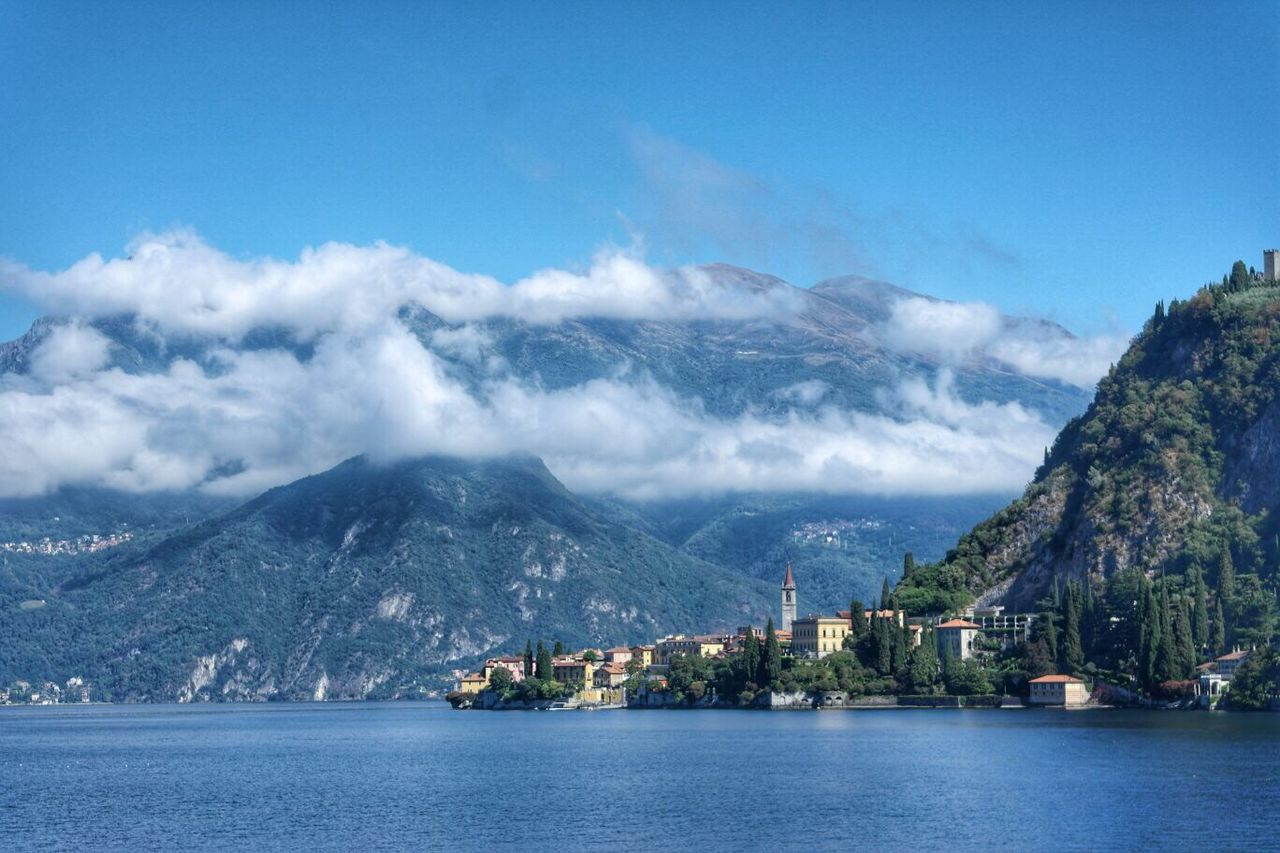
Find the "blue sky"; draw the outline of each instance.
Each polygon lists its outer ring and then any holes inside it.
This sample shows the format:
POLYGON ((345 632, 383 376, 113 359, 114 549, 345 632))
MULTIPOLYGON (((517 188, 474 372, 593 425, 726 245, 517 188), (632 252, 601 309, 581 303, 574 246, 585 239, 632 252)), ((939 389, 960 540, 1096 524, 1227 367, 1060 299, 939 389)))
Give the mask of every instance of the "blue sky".
MULTIPOLYGON (((801 285, 847 271, 875 275, 929 293, 1053 317, 1082 332, 1136 328, 1157 298, 1184 295, 1240 258, 1259 266, 1262 247, 1280 244, 1280 12, 1275 2, 1206 4, 916 4, 903 13, 887 4, 394 4, 0 3, 0 254, 39 269, 60 269, 94 251, 113 257, 139 232, 186 225, 232 255, 294 258, 303 247, 331 240, 401 244, 454 267, 514 280, 543 267, 582 267, 601 245, 642 242, 652 263, 724 261, 771 272, 801 285)), ((34 307, 0 294, 0 339, 19 334, 36 314, 34 307)))

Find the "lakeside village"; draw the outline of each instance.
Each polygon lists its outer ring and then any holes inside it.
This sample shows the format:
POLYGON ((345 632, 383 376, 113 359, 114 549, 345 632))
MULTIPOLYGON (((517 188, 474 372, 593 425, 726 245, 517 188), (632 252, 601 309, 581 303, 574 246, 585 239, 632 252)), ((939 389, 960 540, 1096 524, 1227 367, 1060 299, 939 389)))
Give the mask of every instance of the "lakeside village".
MULTIPOLYGON (((648 644, 573 651, 528 642, 523 654, 489 658, 478 671, 463 674, 447 697, 454 708, 492 710, 584 710, 636 708, 726 708, 805 709, 912 707, 948 708, 1098 707, 1227 708, 1232 682, 1255 654, 1252 649, 1223 650, 1219 614, 1218 655, 1199 662, 1194 650, 1214 647, 1206 621, 1203 637, 1193 636, 1196 605, 1190 598, 1175 617, 1165 590, 1163 600, 1153 596, 1149 580, 1140 619, 1128 626, 1076 583, 1057 589, 1037 613, 1006 613, 1002 607, 972 608, 935 616, 911 615, 899 606, 886 578, 880 601, 868 608, 855 599, 848 610, 797 617, 797 589, 789 563, 781 588, 780 628, 769 618, 764 628, 744 626, 731 633, 668 636, 648 644), (1152 669, 1147 680, 1085 662, 1085 649, 1116 641, 1114 636, 1137 633, 1132 667, 1152 669), (1161 669, 1184 670, 1185 678, 1162 678, 1161 669)), ((1280 710, 1280 698, 1267 691, 1244 708, 1280 710)), ((904 560, 905 577, 910 578, 915 563, 909 553, 904 560)), ((1199 588, 1199 610, 1204 612, 1206 591, 1199 588)))

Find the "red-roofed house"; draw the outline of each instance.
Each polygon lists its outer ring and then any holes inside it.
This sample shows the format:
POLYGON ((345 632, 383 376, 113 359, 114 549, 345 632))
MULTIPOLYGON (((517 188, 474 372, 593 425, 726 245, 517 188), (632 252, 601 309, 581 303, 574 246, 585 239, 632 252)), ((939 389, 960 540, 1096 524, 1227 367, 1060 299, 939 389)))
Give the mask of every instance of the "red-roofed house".
POLYGON ((974 644, 981 626, 961 619, 952 619, 935 627, 935 634, 939 657, 944 661, 950 657, 960 660, 971 659, 974 654, 974 644))
POLYGON ((1068 675, 1054 674, 1032 679, 1029 683, 1030 688, 1029 703, 1036 705, 1053 705, 1067 707, 1079 707, 1087 703, 1089 696, 1085 684, 1082 680, 1068 675))
POLYGON ((608 662, 597 668, 593 676, 594 686, 598 688, 611 688, 621 686, 628 678, 624 663, 608 662))
POLYGON ((614 647, 604 651, 604 659, 608 662, 621 664, 625 664, 632 659, 633 653, 631 649, 627 647, 614 647))

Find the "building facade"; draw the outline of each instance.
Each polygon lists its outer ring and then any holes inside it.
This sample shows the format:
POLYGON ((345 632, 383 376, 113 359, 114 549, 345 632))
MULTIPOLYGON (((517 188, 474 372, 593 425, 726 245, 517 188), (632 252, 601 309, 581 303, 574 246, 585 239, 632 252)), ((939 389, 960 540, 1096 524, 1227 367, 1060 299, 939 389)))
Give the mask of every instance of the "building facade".
POLYGON ((791 652, 797 657, 822 658, 836 651, 842 650, 845 637, 850 634, 850 622, 841 616, 821 615, 814 614, 794 621, 791 632, 791 652))
POLYGON ((978 625, 964 620, 952 619, 935 627, 935 636, 939 658, 945 662, 949 658, 960 660, 972 659, 975 651, 974 645, 980 629, 978 625))
POLYGON ((1280 269, 1277 268, 1280 263, 1280 249, 1269 249, 1263 251, 1264 261, 1263 278, 1267 281, 1280 281, 1280 269))
POLYGON ((1089 695, 1084 682, 1080 679, 1067 675, 1054 674, 1032 679, 1029 683, 1030 689, 1029 704, 1068 707, 1080 707, 1087 703, 1089 695))

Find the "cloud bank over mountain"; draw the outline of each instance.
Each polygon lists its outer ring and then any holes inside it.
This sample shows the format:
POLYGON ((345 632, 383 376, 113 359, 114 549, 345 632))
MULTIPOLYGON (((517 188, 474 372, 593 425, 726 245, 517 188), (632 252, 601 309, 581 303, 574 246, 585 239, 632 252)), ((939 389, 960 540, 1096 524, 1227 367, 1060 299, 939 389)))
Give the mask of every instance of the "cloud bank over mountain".
POLYGON ((748 490, 902 494, 953 494, 1016 490, 1025 483, 1057 428, 1019 402, 966 401, 955 389, 952 367, 980 358, 996 359, 1025 374, 1087 385, 1101 374, 1110 343, 1009 331, 992 307, 907 299, 895 304, 888 320, 866 332, 893 348, 931 353, 940 368, 931 377, 909 376, 878 390, 878 411, 853 411, 829 403, 828 386, 816 378, 777 389, 768 407, 749 407, 734 416, 712 416, 701 401, 633 369, 556 388, 508 368, 485 321, 495 318, 549 328, 569 320, 784 322, 804 309, 803 292, 775 280, 735 284, 699 268, 660 271, 628 251, 602 252, 585 271, 545 270, 511 285, 458 271, 398 247, 326 244, 292 261, 232 258, 186 231, 143 238, 130 247, 130 259, 86 258, 61 273, 38 272, 8 261, 0 265, 0 282, 64 318, 30 353, 30 370, 0 374, 0 496, 35 495, 65 484, 93 484, 133 491, 199 488, 222 494, 248 495, 329 467, 357 453, 382 461, 426 453, 491 456, 514 452, 538 454, 571 489, 643 498, 748 490), (89 323, 122 314, 162 344, 194 339, 206 342, 203 358, 190 357, 176 344, 161 369, 129 370, 111 362, 112 341, 89 323), (424 308, 446 322, 428 334, 414 333, 401 309, 424 308), (296 346, 245 347, 246 335, 263 328, 282 330, 296 346), (460 376, 458 364, 477 367, 460 376))

